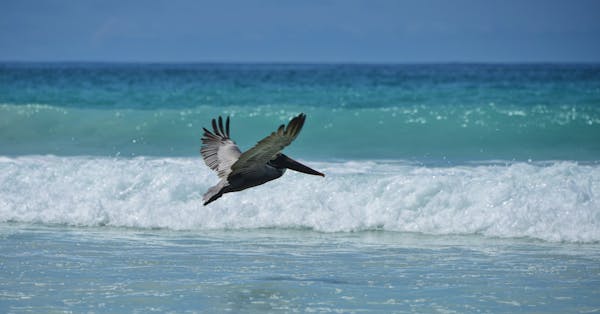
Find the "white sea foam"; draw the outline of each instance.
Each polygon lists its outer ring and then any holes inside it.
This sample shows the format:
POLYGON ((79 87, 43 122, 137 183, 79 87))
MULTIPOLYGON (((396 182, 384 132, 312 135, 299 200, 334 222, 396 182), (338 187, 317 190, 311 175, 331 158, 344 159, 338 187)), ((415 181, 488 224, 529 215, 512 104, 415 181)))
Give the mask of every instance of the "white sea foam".
POLYGON ((264 227, 287 228, 309 228, 326 232, 371 230, 375 229, 434 234, 478 234, 497 237, 529 237, 549 241, 600 242, 600 166, 563 162, 544 164, 515 163, 508 165, 471 165, 451 167, 425 167, 403 163, 364 161, 340 162, 308 162, 311 166, 327 174, 326 178, 288 172, 281 179, 249 190, 225 195, 208 206, 202 206, 202 194, 218 180, 199 158, 126 158, 26 156, 0 158, 0 222, 52 223, 87 226, 106 225, 124 227, 185 229, 259 228, 264 227))

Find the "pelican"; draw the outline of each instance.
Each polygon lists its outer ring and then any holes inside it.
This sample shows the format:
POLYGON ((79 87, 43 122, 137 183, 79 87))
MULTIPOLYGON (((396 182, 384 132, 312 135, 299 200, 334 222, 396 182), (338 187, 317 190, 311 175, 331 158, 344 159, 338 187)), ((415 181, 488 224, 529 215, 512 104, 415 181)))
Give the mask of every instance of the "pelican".
POLYGON ((260 141, 252 148, 242 153, 236 144, 230 137, 229 126, 231 120, 227 117, 224 128, 222 118, 218 116, 218 124, 216 119, 212 119, 213 132, 203 128, 202 146, 200 151, 206 165, 217 173, 220 181, 203 195, 204 206, 218 199, 225 193, 234 192, 260 185, 280 177, 289 169, 308 174, 323 176, 324 174, 308 167, 280 152, 297 137, 302 128, 305 121, 306 115, 301 113, 290 121, 286 127, 282 124, 278 129, 260 141))

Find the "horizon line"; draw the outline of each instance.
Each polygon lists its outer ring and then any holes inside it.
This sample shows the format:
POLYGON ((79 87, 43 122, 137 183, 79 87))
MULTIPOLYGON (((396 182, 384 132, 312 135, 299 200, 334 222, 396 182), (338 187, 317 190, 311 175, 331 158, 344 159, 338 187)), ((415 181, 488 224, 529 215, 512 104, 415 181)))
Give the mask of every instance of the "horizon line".
POLYGON ((252 65, 454 65, 484 64, 499 65, 540 64, 538 65, 551 64, 590 65, 599 65, 600 61, 575 61, 571 60, 539 61, 444 61, 280 61, 268 61, 264 60, 258 61, 207 60, 185 61, 176 61, 170 60, 154 61, 142 60, 138 61, 128 60, 0 60, 0 64, 99 64, 117 64, 176 65, 211 64, 252 65))

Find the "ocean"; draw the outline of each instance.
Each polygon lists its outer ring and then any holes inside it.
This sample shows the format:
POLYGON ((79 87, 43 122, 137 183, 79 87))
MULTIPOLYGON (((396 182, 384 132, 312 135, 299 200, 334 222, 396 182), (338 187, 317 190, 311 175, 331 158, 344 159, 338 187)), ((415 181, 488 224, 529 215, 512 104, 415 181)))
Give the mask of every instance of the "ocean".
POLYGON ((512 313, 600 313, 600 64, 226 64, 72 63, 0 63, 0 313, 206 313, 237 312, 512 313), (301 134, 284 152, 325 174, 324 178, 288 171, 282 178, 248 190, 228 194, 204 207, 201 195, 219 180, 199 156, 201 132, 218 115, 231 118, 231 136, 244 151, 301 112, 308 116, 301 134))

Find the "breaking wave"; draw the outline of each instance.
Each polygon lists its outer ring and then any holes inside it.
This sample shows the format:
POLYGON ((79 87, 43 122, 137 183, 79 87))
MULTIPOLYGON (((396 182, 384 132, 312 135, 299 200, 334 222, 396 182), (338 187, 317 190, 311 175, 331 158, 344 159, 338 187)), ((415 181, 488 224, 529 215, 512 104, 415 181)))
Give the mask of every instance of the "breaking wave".
POLYGON ((268 228, 307 228, 325 232, 342 232, 376 230, 438 234, 476 234, 492 237, 527 237, 541 240, 588 243, 600 241, 600 165, 570 162, 524 163, 485 163, 448 167, 427 167, 402 161, 386 161, 306 162, 328 176, 323 178, 288 172, 280 179, 252 189, 226 195, 208 206, 202 206, 201 196, 216 180, 216 176, 205 166, 200 158, 135 158, 23 156, 19 157, 0 157, 0 222, 12 222, 145 228, 166 228, 180 230, 268 228))

